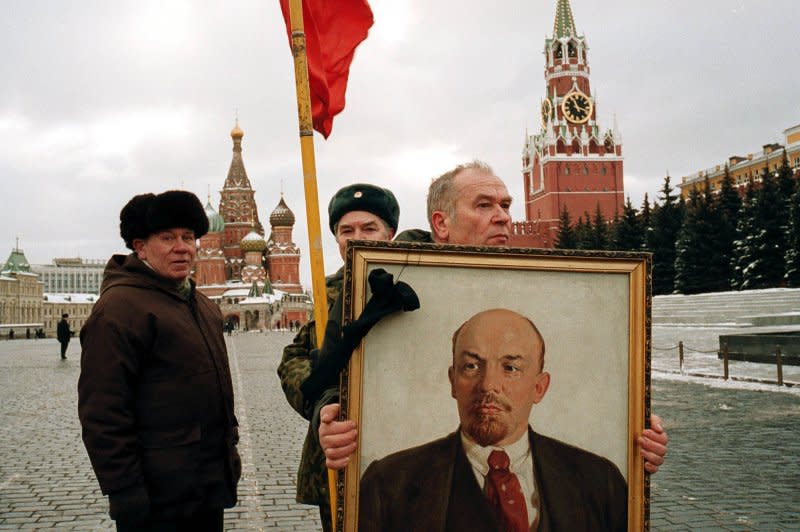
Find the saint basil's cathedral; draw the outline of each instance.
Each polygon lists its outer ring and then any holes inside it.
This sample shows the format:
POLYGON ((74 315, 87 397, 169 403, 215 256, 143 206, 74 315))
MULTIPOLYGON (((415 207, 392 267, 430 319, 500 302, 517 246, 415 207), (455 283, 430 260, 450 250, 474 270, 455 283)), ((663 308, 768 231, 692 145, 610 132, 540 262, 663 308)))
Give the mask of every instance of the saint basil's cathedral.
POLYGON ((215 211, 209 198, 205 208, 209 221, 209 232, 199 240, 194 278, 200 291, 219 304, 226 323, 246 330, 283 328, 294 329, 306 323, 311 309, 311 299, 304 292, 299 279, 300 250, 291 238, 295 217, 282 196, 269 217, 270 231, 268 239, 258 215, 254 192, 247 175, 242 156, 242 141, 244 134, 237 122, 231 133, 233 144, 233 155, 228 174, 220 194, 219 211, 215 211))
POLYGON ((522 174, 524 186, 525 221, 514 223, 510 246, 553 247, 558 232, 559 216, 566 208, 573 224, 581 216, 594 216, 598 209, 607 222, 622 213, 624 199, 622 137, 615 123, 613 129, 602 130, 597 120, 596 96, 591 89, 586 37, 577 33, 569 0, 558 0, 552 34, 544 43, 544 77, 546 86, 540 107, 540 132, 530 135, 526 132, 522 153, 522 174))

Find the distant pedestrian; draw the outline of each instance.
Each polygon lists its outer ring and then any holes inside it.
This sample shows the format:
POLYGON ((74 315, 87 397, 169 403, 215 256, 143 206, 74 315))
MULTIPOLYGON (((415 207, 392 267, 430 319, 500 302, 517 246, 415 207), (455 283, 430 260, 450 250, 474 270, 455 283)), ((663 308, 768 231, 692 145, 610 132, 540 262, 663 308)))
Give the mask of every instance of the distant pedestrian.
POLYGON ((31 338, 31 330, 32 329, 28 328, 26 330, 26 338, 29 339, 31 338))
POLYGON ((13 329, 9 329, 8 338, 9 340, 13 340, 14 338, 14 329, 12 328, 13 329))
POLYGON ((60 320, 57 325, 57 338, 60 344, 61 348, 60 352, 62 361, 66 359, 66 351, 73 332, 70 328, 67 320, 68 316, 68 313, 63 313, 60 320))

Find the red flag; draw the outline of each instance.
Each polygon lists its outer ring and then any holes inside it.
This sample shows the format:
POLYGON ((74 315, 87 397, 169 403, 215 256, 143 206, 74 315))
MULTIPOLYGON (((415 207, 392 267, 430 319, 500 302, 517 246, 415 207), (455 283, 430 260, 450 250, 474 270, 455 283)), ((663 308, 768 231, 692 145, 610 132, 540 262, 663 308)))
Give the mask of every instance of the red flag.
MULTIPOLYGON (((373 15, 367 0, 303 0, 303 12, 313 124, 314 129, 318 131, 326 138, 330 135, 334 116, 343 110, 345 105, 345 94, 349 71, 355 49, 367 36, 368 31, 373 23, 373 15)), ((291 46, 291 26, 289 8, 289 0, 280 0, 282 10, 291 46)))

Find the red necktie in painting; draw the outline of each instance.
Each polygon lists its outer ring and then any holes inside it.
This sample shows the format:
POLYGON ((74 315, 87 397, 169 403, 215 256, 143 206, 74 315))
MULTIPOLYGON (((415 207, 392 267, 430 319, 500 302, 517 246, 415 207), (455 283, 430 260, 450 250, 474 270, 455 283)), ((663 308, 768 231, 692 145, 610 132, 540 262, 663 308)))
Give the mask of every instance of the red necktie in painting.
POLYGON ((520 483, 516 475, 509 471, 510 460, 505 451, 497 450, 491 452, 488 459, 489 471, 486 478, 486 494, 497 515, 503 523, 503 531, 508 532, 528 532, 530 526, 528 518, 525 500, 520 483))

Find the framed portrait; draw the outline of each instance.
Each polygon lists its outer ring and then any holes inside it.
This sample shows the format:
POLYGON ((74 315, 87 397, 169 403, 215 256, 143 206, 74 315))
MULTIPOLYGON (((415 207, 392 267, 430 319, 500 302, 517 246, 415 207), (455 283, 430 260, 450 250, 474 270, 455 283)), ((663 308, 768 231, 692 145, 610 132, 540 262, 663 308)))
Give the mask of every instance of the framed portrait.
MULTIPOLYGON (((359 344, 343 374, 341 388, 342 416, 358 422, 358 448, 345 470, 339 473, 337 485, 337 530, 359 531, 359 504, 366 499, 360 488, 365 471, 372 463, 456 433, 460 423, 459 410, 448 372, 455 359, 455 331, 470 318, 491 309, 504 309, 531 320, 543 343, 541 356, 550 381, 545 395, 532 407, 528 430, 601 457, 617 468, 623 479, 623 517, 629 530, 647 530, 649 485, 635 442, 650 415, 651 256, 647 253, 601 252, 459 246, 435 244, 359 241, 348 244, 344 292, 345 323, 359 316, 370 296, 369 275, 381 268, 415 290, 421 306, 413 312, 396 312, 380 320, 359 344)), ((549 488, 536 479, 536 487, 546 499, 549 488)), ((447 502, 447 492, 428 496, 447 502)))

